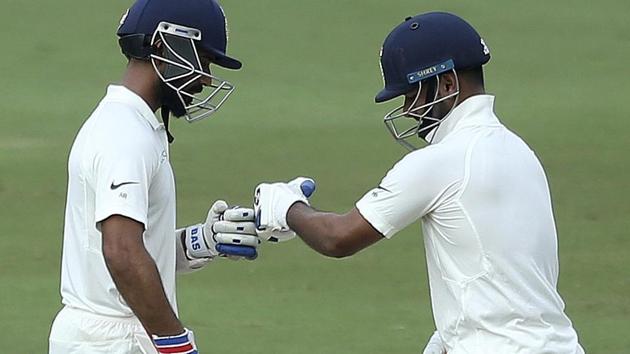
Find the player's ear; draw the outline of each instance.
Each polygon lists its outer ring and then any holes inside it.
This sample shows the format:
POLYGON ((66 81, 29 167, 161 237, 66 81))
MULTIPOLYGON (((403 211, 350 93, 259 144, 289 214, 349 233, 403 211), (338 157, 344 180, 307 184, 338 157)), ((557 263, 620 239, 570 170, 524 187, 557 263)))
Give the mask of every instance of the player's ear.
POLYGON ((161 56, 164 56, 165 52, 165 47, 163 44, 161 39, 157 39, 155 42, 154 44, 153 42, 154 53, 161 56))
POLYGON ((457 84, 457 80, 453 71, 449 71, 440 75, 440 85, 439 89, 443 95, 441 96, 446 96, 454 93, 458 90, 457 84))
MULTIPOLYGON (((155 54, 163 58, 166 57, 166 51, 168 50, 162 41, 162 40, 158 38, 153 45, 154 50, 154 54, 155 54)), ((157 64, 158 70, 163 73, 166 67, 166 63, 162 60, 158 60, 156 64, 157 64)))

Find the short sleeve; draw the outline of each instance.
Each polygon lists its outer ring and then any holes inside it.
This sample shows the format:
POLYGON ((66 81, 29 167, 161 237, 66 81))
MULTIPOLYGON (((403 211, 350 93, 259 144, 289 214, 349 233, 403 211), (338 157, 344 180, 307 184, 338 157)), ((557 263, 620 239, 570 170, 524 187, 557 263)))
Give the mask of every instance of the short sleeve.
POLYGON ((95 184, 95 220, 97 224, 111 216, 118 214, 135 220, 147 226, 148 216, 148 209, 149 189, 152 177, 158 165, 157 155, 148 143, 141 140, 126 139, 110 145, 106 148, 102 146, 95 155, 93 167, 93 173, 95 184))
POLYGON ((441 161, 439 150, 428 147, 427 148, 410 153, 401 160, 390 170, 377 187, 367 192, 356 204, 358 211, 374 228, 387 238, 391 237, 432 210, 442 194, 457 178, 457 173, 449 166, 447 161, 441 161))

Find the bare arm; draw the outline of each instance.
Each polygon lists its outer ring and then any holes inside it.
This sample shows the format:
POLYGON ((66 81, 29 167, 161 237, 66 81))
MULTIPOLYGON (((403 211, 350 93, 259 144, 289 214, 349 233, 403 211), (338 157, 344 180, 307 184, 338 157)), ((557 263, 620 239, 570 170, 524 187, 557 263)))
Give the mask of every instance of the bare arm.
POLYGON ((356 208, 343 215, 327 212, 320 212, 300 202, 291 206, 287 213, 287 222, 290 228, 296 232, 311 248, 324 255, 339 258, 349 256, 381 240, 384 237, 365 220, 356 208))
POLYGON ((184 328, 172 309, 165 294, 157 268, 154 261, 145 248, 142 237, 144 229, 144 225, 130 218, 118 215, 114 215, 101 222, 101 229, 103 237, 103 253, 107 267, 120 293, 133 311, 149 334, 162 335, 176 335, 184 332, 184 328))

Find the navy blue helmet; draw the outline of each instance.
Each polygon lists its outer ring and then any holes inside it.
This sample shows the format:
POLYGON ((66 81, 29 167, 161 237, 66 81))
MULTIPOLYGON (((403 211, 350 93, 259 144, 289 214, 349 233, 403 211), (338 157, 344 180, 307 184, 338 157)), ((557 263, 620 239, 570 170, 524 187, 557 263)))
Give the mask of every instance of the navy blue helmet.
MULTIPOLYGON (((211 74, 206 58, 216 65, 231 69, 240 69, 241 62, 227 55, 228 30, 224 11, 215 0, 137 0, 129 10, 124 14, 117 32, 121 49, 127 57, 151 62, 162 83, 161 94, 163 118, 166 126, 170 112, 177 117, 183 116, 190 122, 206 117, 217 111, 234 90, 234 86, 229 82, 211 74)), ((169 140, 173 141, 170 133, 169 140)))
POLYGON ((408 18, 388 35, 381 50, 380 62, 385 87, 375 96, 375 102, 383 102, 412 92, 417 89, 417 94, 412 104, 406 107, 404 104, 387 113, 383 120, 394 139, 410 150, 416 149, 415 143, 410 142, 410 138, 421 138, 430 143, 432 134, 446 117, 435 117, 432 110, 436 104, 454 98, 451 110, 457 105, 460 90, 457 70, 478 68, 490 60, 490 52, 483 40, 471 25, 456 15, 442 12, 432 12, 408 18), (439 97, 440 73, 452 72, 456 81, 456 90, 447 95, 439 97), (427 88, 426 102, 419 102, 421 89, 424 84, 427 88))
POLYGON ((201 38, 196 45, 215 56, 215 63, 226 68, 237 69, 241 68, 241 62, 226 55, 228 37, 226 17, 221 7, 215 0, 188 0, 184 1, 172 0, 137 0, 124 16, 116 34, 120 37, 137 34, 152 36, 158 28, 159 23, 165 22, 196 29, 201 33, 201 38))
POLYGON ((454 68, 455 70, 468 69, 481 66, 490 60, 490 52, 481 37, 473 27, 458 16, 443 12, 431 12, 407 18, 404 22, 397 26, 386 38, 383 45, 380 60, 385 86, 375 97, 375 102, 383 102, 404 94, 410 91, 416 87, 415 83, 454 68))

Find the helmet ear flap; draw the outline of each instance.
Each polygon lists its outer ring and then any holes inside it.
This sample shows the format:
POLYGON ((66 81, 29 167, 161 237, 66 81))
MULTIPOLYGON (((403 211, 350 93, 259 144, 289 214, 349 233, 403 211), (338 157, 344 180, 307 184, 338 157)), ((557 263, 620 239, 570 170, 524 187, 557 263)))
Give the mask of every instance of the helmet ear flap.
POLYGON ((119 45, 123 54, 129 59, 149 60, 150 56, 155 53, 155 48, 151 44, 151 37, 153 36, 142 34, 133 34, 129 35, 126 35, 119 38, 119 45))

